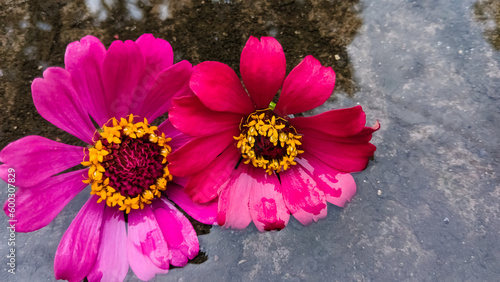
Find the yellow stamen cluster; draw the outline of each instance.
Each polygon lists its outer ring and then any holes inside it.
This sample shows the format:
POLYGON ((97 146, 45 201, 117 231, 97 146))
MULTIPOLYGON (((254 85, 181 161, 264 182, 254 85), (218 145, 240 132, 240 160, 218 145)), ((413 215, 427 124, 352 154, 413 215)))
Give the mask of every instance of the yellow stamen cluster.
POLYGON ((166 138, 164 133, 159 135, 156 126, 149 125, 146 118, 141 122, 134 123, 134 116, 129 114, 128 119, 123 118, 119 121, 113 117, 110 121, 112 126, 104 126, 99 130, 100 138, 95 142, 94 146, 88 149, 89 155, 87 161, 83 161, 82 165, 89 167, 88 178, 83 181, 85 183, 91 183, 91 190, 90 194, 100 196, 98 202, 106 201, 106 203, 109 207, 120 206, 119 209, 129 213, 131 209, 143 209, 145 204, 150 204, 153 199, 161 196, 161 191, 166 190, 167 182, 172 180, 172 176, 169 171, 167 165, 163 166, 162 176, 156 179, 154 184, 147 187, 143 187, 142 192, 134 197, 122 195, 115 187, 110 186, 110 178, 103 178, 107 168, 107 158, 114 150, 119 149, 123 139, 127 136, 133 139, 137 139, 146 136, 148 141, 157 145, 163 157, 162 164, 167 164, 167 157, 171 152, 171 147, 167 144, 172 138, 166 138))
POLYGON ((242 120, 240 127, 241 132, 239 136, 233 138, 238 141, 237 146, 245 159, 244 163, 247 164, 251 162, 254 166, 263 168, 270 175, 274 172, 278 173, 286 170, 292 165, 297 164, 294 160, 297 155, 305 152, 297 147, 302 144, 300 140, 302 136, 298 135, 293 127, 289 125, 286 120, 273 114, 271 109, 264 110, 259 110, 249 115, 246 120, 242 120))

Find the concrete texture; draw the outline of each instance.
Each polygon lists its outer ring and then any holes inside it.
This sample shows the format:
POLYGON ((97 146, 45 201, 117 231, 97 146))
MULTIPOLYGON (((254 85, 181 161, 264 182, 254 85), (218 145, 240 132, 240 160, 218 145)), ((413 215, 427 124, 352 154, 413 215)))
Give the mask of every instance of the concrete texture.
MULTIPOLYGON (((115 33, 122 39, 135 39, 140 33, 151 32, 172 42, 177 60, 188 59, 195 63, 205 60, 220 60, 237 67, 238 56, 248 35, 274 35, 283 43, 290 69, 304 56, 320 49, 322 54, 314 54, 326 65, 330 65, 344 77, 330 101, 305 116, 336 108, 362 105, 367 114, 369 125, 378 119, 383 127, 374 135, 373 142, 378 148, 374 159, 364 171, 354 174, 359 192, 344 210, 330 205, 327 218, 305 227, 292 218, 287 228, 278 232, 259 233, 253 225, 242 231, 224 230, 217 226, 198 238, 207 261, 171 271, 166 275, 157 276, 153 281, 280 281, 497 281, 500 274, 500 175, 500 53, 495 46, 494 29, 498 30, 499 6, 492 1, 379 0, 371 1, 274 1, 271 5, 258 0, 252 6, 236 1, 163 1, 130 1, 117 12, 113 1, 48 1, 40 7, 33 1, 6 1, 0 11, 2 18, 9 16, 10 22, 2 22, 0 81, 1 109, 8 109, 2 116, 2 146, 27 134, 38 134, 71 143, 78 142, 45 124, 29 103, 29 83, 48 66, 61 64, 66 44, 86 34, 94 34, 109 45, 115 33), (303 11, 304 22, 294 30, 290 28, 295 11, 303 11), (214 34, 197 32, 208 20, 202 16, 214 12, 210 20, 214 34), (328 56, 341 55, 342 65, 328 56), (59 15, 55 22, 47 14, 59 15), (237 20, 249 21, 245 26, 237 20), (208 43, 212 51, 204 51, 208 43), (317 44, 309 40, 318 37, 317 44), (22 115, 13 112, 26 110, 22 115), (349 26, 342 28, 342 20, 349 26)), ((16 234, 16 276, 7 272, 8 228, 0 228, 1 281, 53 281, 53 258, 60 238, 89 194, 84 190, 49 226, 28 234, 16 234)), ((1 182, 0 199, 6 199, 7 184, 1 182)), ((7 226, 7 217, 1 216, 0 226, 7 226)), ((130 270, 127 281, 138 281, 130 270)))

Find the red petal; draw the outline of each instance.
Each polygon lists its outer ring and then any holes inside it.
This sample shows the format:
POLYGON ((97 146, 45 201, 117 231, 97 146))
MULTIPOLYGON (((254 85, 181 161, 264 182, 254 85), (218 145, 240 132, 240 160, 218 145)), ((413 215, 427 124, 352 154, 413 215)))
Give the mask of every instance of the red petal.
POLYGON ((261 37, 260 43, 256 37, 250 36, 242 52, 240 62, 240 69, 242 78, 248 92, 258 108, 264 109, 269 107, 270 103, 282 85, 286 74, 286 62, 285 55, 281 46, 277 40, 271 37, 261 37))
POLYGON ((205 106, 214 111, 229 112, 237 113, 246 115, 252 113, 255 109, 255 105, 245 91, 239 79, 234 71, 228 66, 222 63, 209 61, 198 64, 194 69, 190 82, 190 86, 194 93, 198 96, 205 106))
POLYGON ((285 116, 310 110, 322 105, 331 95, 333 91, 335 82, 335 74, 331 67, 323 67, 318 60, 311 56, 306 56, 303 61, 292 70, 285 80, 281 94, 275 109, 278 114, 285 116))

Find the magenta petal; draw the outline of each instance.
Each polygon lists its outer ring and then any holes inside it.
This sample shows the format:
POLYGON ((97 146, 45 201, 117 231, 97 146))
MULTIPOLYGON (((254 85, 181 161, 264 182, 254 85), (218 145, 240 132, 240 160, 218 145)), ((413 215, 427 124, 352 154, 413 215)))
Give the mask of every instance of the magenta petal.
POLYGON ((97 203, 98 196, 93 195, 86 203, 79 212, 63 236, 56 252, 54 263, 55 279, 64 279, 70 281, 81 281, 88 275, 95 262, 99 248, 101 229, 105 204, 105 202, 97 203))
POLYGON ((7 169, 12 168, 15 170, 15 181, 14 185, 22 187, 27 186, 32 186, 41 182, 53 175, 79 164, 83 159, 83 152, 84 148, 57 142, 38 136, 28 136, 8 144, 0 153, 0 162, 5 163, 0 166, 0 178, 7 182, 9 173, 7 169))
POLYGON ((240 62, 240 69, 242 78, 245 85, 250 96, 257 106, 262 109, 268 108, 270 103, 281 87, 286 74, 286 62, 285 55, 281 46, 277 40, 271 37, 261 37, 260 42, 256 37, 250 36, 242 52, 240 62))
POLYGON ((318 186, 324 193, 327 201, 338 206, 342 207, 356 194, 356 185, 352 176, 348 173, 343 173, 330 167, 308 153, 303 153, 300 157, 295 159, 298 164, 308 171, 310 175, 314 178, 318 186))
POLYGON ((128 237, 127 250, 130 266, 138 278, 146 281, 152 279, 156 273, 167 273, 169 268, 170 253, 164 237, 156 219, 149 205, 145 205, 143 209, 132 210, 128 216, 128 237))
POLYGON ((128 40, 124 42, 120 41, 114 41, 109 48, 103 60, 101 73, 105 92, 105 101, 108 111, 108 118, 115 117, 118 119, 131 113, 131 105, 136 104, 136 106, 142 102, 143 97, 136 98, 135 94, 139 81, 143 74, 145 67, 145 61, 144 56, 135 42, 128 40))
POLYGON ((236 73, 228 66, 222 63, 209 61, 198 64, 193 71, 190 82, 190 86, 193 91, 208 108, 215 111, 228 112, 244 114, 249 114, 255 110, 254 104, 244 89, 236 73))
MULTIPOLYGON (((142 34, 135 42, 140 49, 145 59, 145 69, 142 77, 139 81, 138 87, 135 95, 140 97, 147 94, 158 74, 173 64, 173 53, 171 45, 166 41, 160 38, 156 38, 151 34, 142 34)), ((132 108, 131 112, 137 113, 136 108, 132 108)))
POLYGON ((87 111, 74 88, 71 74, 67 71, 61 68, 52 67, 45 70, 43 74, 44 78, 36 78, 32 84, 32 94, 34 103, 40 115, 53 124, 63 130, 92 145, 92 138, 95 131, 95 127, 92 123, 87 111))
POLYGON ((180 98, 173 100, 173 106, 169 112, 169 118, 173 125, 184 133, 194 136, 202 136, 215 134, 224 131, 234 129, 238 127, 243 116, 239 114, 212 111, 205 106, 195 95, 180 98))
POLYGON ((170 163, 169 167, 171 174, 182 177, 196 174, 206 167, 222 152, 231 144, 234 142, 233 136, 239 136, 239 131, 236 127, 236 130, 222 132, 215 135, 197 138, 187 143, 176 151, 169 155, 168 160, 170 163))
POLYGON ((192 201, 183 189, 183 188, 179 186, 169 182, 167 189, 165 193, 170 200, 179 206, 188 214, 196 220, 202 223, 211 225, 216 223, 217 215, 217 202, 213 201, 209 203, 205 204, 199 204, 192 201))
POLYGON ((189 178, 188 182, 185 186, 185 191, 195 202, 202 203, 206 203, 215 199, 218 195, 218 190, 222 184, 228 180, 241 155, 235 147, 229 146, 204 169, 189 178))
POLYGON ((310 224, 313 220, 315 221, 326 216, 327 207, 324 192, 320 190, 315 181, 301 166, 293 166, 285 172, 280 173, 280 177, 282 185, 282 191, 285 202, 289 210, 298 221, 305 225, 310 224))
POLYGON ((72 42, 67 47, 65 55, 65 67, 72 77, 74 86, 80 97, 83 106, 87 107, 90 114, 99 125, 102 125, 108 121, 107 109, 104 100, 104 91, 102 83, 101 72, 102 62, 106 52, 105 48, 98 38, 89 35, 84 37, 79 41, 72 42))
MULTIPOLYGON (((39 184, 29 187, 21 187, 15 194, 15 214, 17 222, 16 225, 16 232, 30 232, 44 227, 49 224, 72 199, 88 185, 82 182, 83 176, 87 174, 87 169, 83 169, 51 177, 39 184)), ((8 201, 4 206, 4 211, 8 216, 9 212, 8 201)))
POLYGON ((189 259, 193 259, 199 252, 199 245, 196 233, 188 219, 167 200, 164 198, 153 201, 152 207, 153 211, 163 235, 167 242, 169 250, 171 254, 170 264, 181 268, 187 264, 189 259))
POLYGON ((281 94, 275 109, 279 114, 285 116, 291 114, 299 113, 313 109, 321 105, 329 98, 333 91, 335 82, 335 74, 331 67, 323 67, 318 60, 311 56, 306 56, 303 61, 292 70, 285 80, 281 94))
POLYGON ((101 237, 98 255, 94 265, 87 277, 90 282, 97 281, 123 281, 125 278, 129 268, 129 264, 127 254, 126 241, 127 243, 126 224, 124 218, 123 212, 114 207, 111 208, 106 206, 104 211, 101 237))
POLYGON ((304 137, 302 139, 302 150, 309 153, 333 168, 343 172, 354 172, 363 170, 366 166, 370 157, 374 154, 376 147, 372 144, 367 142, 363 143, 345 143, 323 139, 321 134, 317 135, 313 130, 305 131, 303 130, 304 137))
POLYGON ((366 120, 366 118, 361 106, 358 106, 350 108, 332 110, 310 117, 297 117, 290 120, 290 124, 296 128, 299 133, 302 128, 312 129, 335 136, 350 136, 359 133, 364 127, 366 120))
POLYGON ((193 138, 183 133, 174 127, 170 121, 170 119, 166 119, 165 121, 158 126, 158 130, 163 133, 165 133, 166 138, 172 138, 172 140, 167 144, 171 147, 174 152, 175 151, 182 146, 193 139, 193 138))
POLYGON ((255 180, 251 193, 249 202, 250 212, 254 223, 259 231, 279 230, 284 228, 287 225, 290 215, 283 199, 281 185, 276 175, 275 174, 269 175, 262 169, 251 167, 249 170, 253 179, 255 180))
POLYGON ((173 59, 174 55, 170 43, 160 38, 156 38, 151 34, 143 34, 135 41, 141 50, 145 58, 147 64, 146 69, 146 73, 157 74, 166 68, 170 67, 173 63, 173 59))
POLYGON ((162 71, 155 79, 148 93, 144 96, 144 100, 138 110, 140 116, 145 117, 149 120, 152 121, 167 112, 171 106, 171 101, 174 97, 178 97, 186 95, 193 95, 189 87, 189 81, 192 71, 192 65, 187 61, 182 61, 162 71))
POLYGON ((245 229, 252 220, 249 209, 249 202, 250 194, 252 190, 252 186, 256 185, 257 180, 251 176, 249 170, 252 169, 251 165, 240 164, 240 165, 233 173, 230 179, 223 184, 220 188, 218 204, 218 224, 226 228, 245 229))

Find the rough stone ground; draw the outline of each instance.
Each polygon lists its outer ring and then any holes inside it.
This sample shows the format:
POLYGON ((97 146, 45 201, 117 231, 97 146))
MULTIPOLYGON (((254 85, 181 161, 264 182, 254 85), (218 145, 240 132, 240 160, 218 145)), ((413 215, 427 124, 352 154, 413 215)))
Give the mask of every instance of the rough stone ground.
MULTIPOLYGON (((115 38, 135 40, 141 33, 150 32, 171 42, 178 61, 186 58, 194 64, 207 60, 223 61, 237 70, 241 49, 249 35, 276 37, 284 46, 289 70, 307 55, 312 54, 325 65, 334 67, 338 79, 335 93, 326 104, 304 115, 311 115, 335 108, 363 105, 370 124, 378 119, 383 128, 374 135, 373 141, 378 147, 375 158, 364 171, 354 175, 358 186, 357 195, 344 210, 330 205, 327 218, 304 228, 293 219, 285 230, 261 234, 252 226, 242 231, 223 230, 215 225, 208 234, 199 236, 203 256, 185 268, 171 270, 168 275, 158 276, 153 280, 204 281, 208 276, 223 281, 273 281, 277 280, 306 281, 495 281, 500 274, 500 180, 498 175, 500 164, 500 56, 498 41, 500 6, 493 0, 434 1, 430 0, 332 1, 152 1, 130 0, 121 5, 112 0, 62 1, 4 1, 0 5, 0 108, 4 111, 0 118, 0 148, 25 135, 36 134, 66 143, 83 145, 77 139, 56 128, 39 116, 31 102, 30 82, 50 66, 63 66, 64 51, 67 44, 89 33, 98 36, 107 47, 115 38)), ((0 281, 53 281, 53 259, 59 240, 88 195, 84 190, 49 226, 28 234, 16 234, 17 275, 7 274, 6 257, 2 259, 0 281)), ((8 254, 8 228, 0 228, 0 254, 8 254)), ((6 184, 1 182, 0 199, 6 199, 6 184)), ((130 271, 126 281, 136 281, 134 274, 130 271)), ((7 226, 7 217, 1 217, 0 226, 7 226)), ((198 232, 207 233, 207 227, 199 225, 198 232)))

